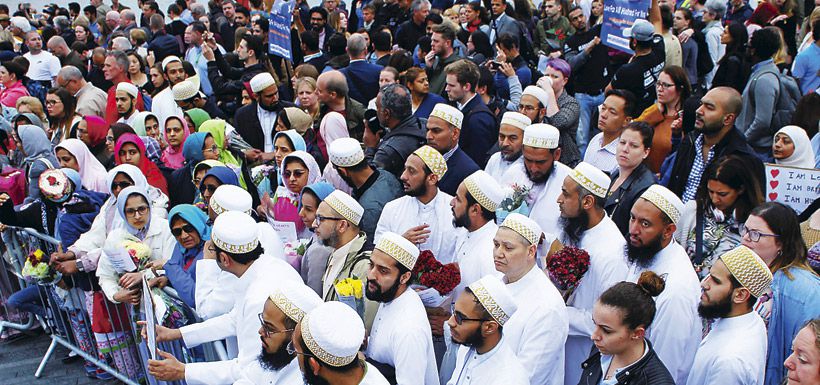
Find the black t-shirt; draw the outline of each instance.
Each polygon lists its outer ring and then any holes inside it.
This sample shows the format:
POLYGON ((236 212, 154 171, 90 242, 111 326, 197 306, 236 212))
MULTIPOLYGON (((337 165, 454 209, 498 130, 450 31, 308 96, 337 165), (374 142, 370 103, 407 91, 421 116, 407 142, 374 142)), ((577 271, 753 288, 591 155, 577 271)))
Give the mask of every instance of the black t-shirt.
POLYGON ((649 54, 636 57, 630 62, 622 66, 614 75, 612 81, 612 87, 616 89, 625 89, 634 93, 638 102, 638 107, 635 112, 639 114, 656 101, 656 91, 655 86, 658 78, 665 65, 665 52, 663 39, 661 35, 656 34, 653 39, 652 49, 649 54))
MULTIPOLYGON (((607 71, 607 65, 609 60, 607 47, 603 43, 599 43, 590 53, 589 58, 583 65, 573 68, 572 79, 574 91, 592 95, 596 95, 601 93, 608 83, 610 77, 607 71)), ((564 51, 564 55, 571 53, 579 53, 588 47, 596 36, 600 36, 601 28, 601 23, 589 29, 585 32, 577 32, 565 40, 564 51)))

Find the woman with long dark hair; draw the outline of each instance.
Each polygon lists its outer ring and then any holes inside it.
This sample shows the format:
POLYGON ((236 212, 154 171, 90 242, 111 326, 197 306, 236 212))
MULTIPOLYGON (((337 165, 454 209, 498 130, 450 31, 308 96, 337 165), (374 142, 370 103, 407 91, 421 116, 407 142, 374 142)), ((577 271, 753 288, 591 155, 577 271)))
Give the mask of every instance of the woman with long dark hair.
POLYGON ((658 173, 664 160, 672 150, 673 139, 681 138, 683 132, 673 132, 672 123, 678 118, 678 114, 683 108, 684 101, 690 97, 692 91, 686 70, 679 66, 667 66, 660 74, 656 83, 657 102, 645 110, 636 120, 645 122, 654 127, 654 133, 652 151, 647 159, 647 164, 653 172, 658 173))
POLYGON ((478 29, 470 34, 467 41, 468 59, 474 62, 476 65, 481 66, 489 60, 494 58, 493 48, 490 43, 488 35, 478 29))
POLYGON ((76 98, 67 90, 63 88, 57 87, 48 90, 45 105, 49 120, 49 127, 50 141, 55 145, 70 137, 71 128, 83 118, 76 113, 76 98))
POLYGON ((717 62, 717 69, 712 83, 712 87, 725 86, 733 88, 742 93, 746 85, 751 71, 751 67, 746 56, 746 48, 749 38, 746 26, 738 23, 734 23, 725 28, 721 37, 721 44, 725 44, 726 48, 724 56, 717 62))

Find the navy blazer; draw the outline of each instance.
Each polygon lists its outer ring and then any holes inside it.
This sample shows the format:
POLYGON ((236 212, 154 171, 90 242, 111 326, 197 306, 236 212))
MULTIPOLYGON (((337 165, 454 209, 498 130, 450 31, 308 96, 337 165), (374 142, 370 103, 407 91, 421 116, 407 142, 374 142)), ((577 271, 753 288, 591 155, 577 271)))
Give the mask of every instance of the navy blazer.
POLYGON ((496 118, 483 101, 480 95, 476 94, 474 98, 467 103, 461 110, 464 116, 462 127, 459 140, 459 145, 464 152, 482 169, 485 167, 491 153, 491 148, 497 143, 498 133, 498 126, 496 118))
POLYGON ((379 77, 383 67, 372 63, 368 63, 364 60, 353 61, 346 67, 340 70, 346 77, 349 89, 349 96, 363 105, 368 105, 369 101, 377 96, 379 88, 379 77))
POLYGON ((454 151, 452 155, 447 161, 447 171, 438 184, 440 190, 450 195, 455 196, 459 185, 467 177, 479 169, 479 167, 460 147, 454 151))

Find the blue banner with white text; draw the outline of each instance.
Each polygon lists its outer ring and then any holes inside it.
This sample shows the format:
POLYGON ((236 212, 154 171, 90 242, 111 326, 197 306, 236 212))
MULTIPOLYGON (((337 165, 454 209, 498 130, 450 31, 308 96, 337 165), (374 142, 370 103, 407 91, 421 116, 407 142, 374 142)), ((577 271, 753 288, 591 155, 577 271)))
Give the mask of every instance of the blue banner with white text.
POLYGON ((607 0, 604 5, 603 22, 600 38, 603 43, 608 46, 634 55, 634 51, 629 46, 630 39, 624 36, 624 31, 632 25, 636 19, 647 19, 650 0, 607 0))
POLYGON ((269 46, 269 53, 282 57, 288 60, 293 60, 291 48, 291 27, 293 12, 295 5, 295 1, 281 0, 276 0, 273 5, 270 14, 269 36, 268 40, 269 46))

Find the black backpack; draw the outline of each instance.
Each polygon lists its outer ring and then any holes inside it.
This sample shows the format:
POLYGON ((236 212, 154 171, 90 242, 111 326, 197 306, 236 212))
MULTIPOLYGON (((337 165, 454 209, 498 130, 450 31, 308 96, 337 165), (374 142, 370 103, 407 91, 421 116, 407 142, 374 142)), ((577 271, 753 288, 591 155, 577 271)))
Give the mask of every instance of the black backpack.
POLYGON ((697 74, 699 78, 704 76, 713 70, 715 64, 712 60, 709 51, 708 45, 705 40, 705 36, 701 31, 696 31, 691 37, 696 43, 698 48, 697 61, 696 60, 697 68, 697 74))

